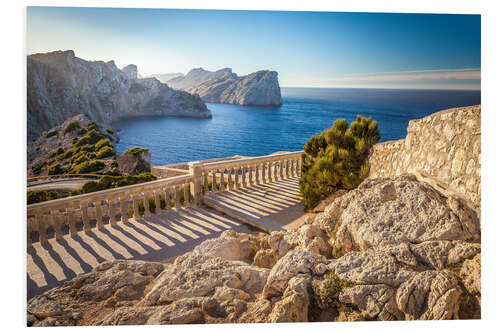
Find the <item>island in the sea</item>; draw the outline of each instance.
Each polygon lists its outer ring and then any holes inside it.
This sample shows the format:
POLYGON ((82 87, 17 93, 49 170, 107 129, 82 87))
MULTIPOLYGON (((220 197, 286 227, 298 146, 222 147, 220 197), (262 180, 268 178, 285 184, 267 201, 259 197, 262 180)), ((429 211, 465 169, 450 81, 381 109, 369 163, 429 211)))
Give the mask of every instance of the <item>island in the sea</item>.
MULTIPOLYGON (((235 73, 233 73, 231 68, 224 68, 213 72, 200 68, 195 68, 190 71, 184 76, 177 76, 165 82, 174 89, 180 89, 190 93, 199 95, 203 101, 211 103, 220 103, 246 105, 267 106, 280 106, 282 102, 281 92, 278 80, 278 75, 277 71, 262 70, 243 76, 239 76, 235 73)), ((160 79, 161 75, 156 77, 160 79)))

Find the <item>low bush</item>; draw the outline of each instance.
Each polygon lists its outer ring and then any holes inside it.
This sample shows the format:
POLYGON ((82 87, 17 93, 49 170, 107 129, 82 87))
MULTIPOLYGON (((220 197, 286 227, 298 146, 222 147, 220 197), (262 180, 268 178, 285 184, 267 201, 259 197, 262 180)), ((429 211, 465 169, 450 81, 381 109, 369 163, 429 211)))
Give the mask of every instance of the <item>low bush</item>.
POLYGON ((113 148, 108 146, 106 146, 101 149, 100 149, 96 155, 96 158, 100 159, 108 157, 111 157, 115 155, 115 152, 113 148))
POLYGON ((89 193, 107 189, 119 187, 136 184, 152 181, 157 179, 153 174, 149 173, 145 173, 135 176, 131 175, 123 176, 118 176, 106 175, 102 177, 99 181, 92 181, 86 182, 83 186, 81 190, 82 193, 89 193))
POLYGON ((73 149, 69 149, 60 154, 55 158, 58 160, 64 160, 71 157, 75 154, 79 152, 79 148, 71 148, 73 149))
POLYGON ((62 165, 58 163, 51 166, 47 169, 47 174, 50 175, 57 175, 65 173, 66 170, 61 166, 62 165))
POLYGON ((347 281, 343 280, 337 276, 334 272, 330 271, 329 273, 324 275, 324 279, 315 281, 312 285, 314 294, 318 297, 321 304, 321 308, 325 309, 329 308, 333 306, 339 307, 341 304, 338 298, 343 289, 354 286, 354 284, 347 281))
POLYGON ((80 124, 76 121, 73 121, 69 123, 64 130, 64 134, 66 134, 80 128, 80 124))
POLYGON ((99 151, 102 148, 106 146, 113 147, 113 146, 109 140, 107 139, 100 139, 95 145, 95 151, 99 151))
POLYGON ((44 162, 41 162, 33 166, 32 165, 32 169, 33 173, 37 174, 41 173, 40 172, 46 165, 47 164, 46 161, 42 161, 44 162))
POLYGON ((114 131, 108 128, 106 128, 106 130, 109 134, 113 135, 114 133, 114 131))
POLYGON ((52 131, 51 131, 47 133, 45 137, 48 138, 58 135, 58 131, 54 131, 56 130, 52 131))
POLYGON ((32 204, 36 203, 41 202, 58 199, 67 196, 54 191, 37 190, 33 191, 28 191, 27 194, 27 204, 32 204))
POLYGON ((380 138, 377 122, 358 115, 355 121, 351 123, 350 129, 348 122, 344 119, 340 119, 335 122, 332 128, 326 130, 321 133, 310 138, 304 147, 302 155, 302 165, 300 185, 300 190, 304 200, 304 206, 309 209, 314 207, 321 200, 340 189, 352 189, 358 186, 369 173, 369 165, 366 160, 370 149, 380 138))
POLYGON ((79 139, 76 143, 77 146, 81 146, 89 144, 91 145, 95 144, 99 141, 106 138, 106 136, 100 132, 94 129, 92 129, 83 137, 79 139))
POLYGON ((87 133, 87 128, 83 127, 79 129, 77 133, 79 135, 83 135, 87 133))
POLYGON ((72 173, 78 174, 91 173, 96 172, 105 168, 105 164, 101 161, 97 160, 93 161, 88 161, 75 165, 72 170, 72 173))

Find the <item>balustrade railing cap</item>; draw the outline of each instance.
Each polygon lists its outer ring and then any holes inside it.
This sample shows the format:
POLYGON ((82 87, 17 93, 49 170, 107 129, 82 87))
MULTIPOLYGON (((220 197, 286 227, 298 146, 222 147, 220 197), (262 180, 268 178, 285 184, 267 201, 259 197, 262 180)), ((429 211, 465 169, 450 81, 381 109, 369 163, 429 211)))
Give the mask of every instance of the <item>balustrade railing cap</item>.
POLYGON ((114 194, 131 191, 143 188, 145 189, 155 187, 163 184, 167 185, 170 183, 175 183, 179 181, 187 180, 192 178, 192 174, 186 174, 188 175, 183 175, 160 179, 148 182, 120 187, 89 193, 68 197, 49 201, 32 204, 27 206, 28 211, 37 209, 54 207, 74 203, 78 203, 84 201, 89 201, 93 199, 97 199, 101 197, 105 197, 114 194))
POLYGON ((279 160, 283 158, 299 155, 304 151, 296 151, 294 152, 287 152, 255 157, 248 157, 234 160, 226 161, 220 161, 208 163, 204 163, 203 166, 205 168, 218 167, 243 164, 251 162, 258 162, 279 160))

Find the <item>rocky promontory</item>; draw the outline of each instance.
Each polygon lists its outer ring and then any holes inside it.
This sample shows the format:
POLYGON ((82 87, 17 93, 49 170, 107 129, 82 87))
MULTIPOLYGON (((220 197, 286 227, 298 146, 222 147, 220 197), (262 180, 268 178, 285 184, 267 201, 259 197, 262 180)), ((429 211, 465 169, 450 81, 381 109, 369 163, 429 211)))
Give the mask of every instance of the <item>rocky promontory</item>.
POLYGON ((230 68, 226 68, 213 72, 204 70, 203 68, 197 68, 190 71, 184 76, 177 77, 167 81, 167 84, 174 89, 181 89, 191 93, 199 95, 205 102, 216 103, 238 104, 241 105, 278 106, 282 104, 281 92, 278 80, 278 76, 277 72, 264 70, 239 77, 230 68))
POLYGON ((29 55, 27 59, 27 111, 28 137, 29 141, 36 138, 44 131, 59 125, 69 118, 81 113, 87 115, 90 119, 104 124, 108 124, 121 118, 143 116, 178 116, 206 118, 211 117, 211 113, 199 97, 186 92, 173 89, 153 78, 142 79, 138 78, 136 65, 128 65, 121 71, 113 61, 106 62, 100 61, 87 61, 76 57, 72 50, 29 55))

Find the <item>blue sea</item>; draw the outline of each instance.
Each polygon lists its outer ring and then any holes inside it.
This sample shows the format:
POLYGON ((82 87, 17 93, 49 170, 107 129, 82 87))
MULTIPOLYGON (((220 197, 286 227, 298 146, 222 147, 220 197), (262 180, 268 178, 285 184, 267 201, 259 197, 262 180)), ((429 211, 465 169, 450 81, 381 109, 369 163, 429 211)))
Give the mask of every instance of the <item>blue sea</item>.
POLYGON ((121 121, 115 124, 119 131, 120 141, 117 146, 119 154, 134 146, 147 147, 152 155, 152 164, 157 165, 238 155, 251 156, 265 155, 278 151, 291 151, 302 150, 305 143, 312 135, 321 133, 325 129, 331 126, 336 119, 344 118, 351 122, 358 115, 368 116, 378 121, 382 141, 404 138, 409 120, 423 117, 440 110, 453 107, 481 104, 481 91, 366 89, 318 88, 282 88, 283 105, 279 108, 257 107, 206 103, 213 115, 213 119, 199 119, 164 117, 150 117, 121 121))

